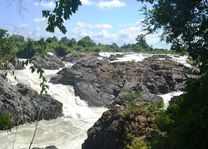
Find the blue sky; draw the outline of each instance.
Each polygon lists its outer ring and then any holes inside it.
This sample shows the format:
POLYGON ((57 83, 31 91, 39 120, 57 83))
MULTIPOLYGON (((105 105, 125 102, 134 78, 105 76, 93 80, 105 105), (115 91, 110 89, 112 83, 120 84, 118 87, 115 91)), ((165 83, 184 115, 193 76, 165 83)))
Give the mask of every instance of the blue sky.
MULTIPOLYGON (((142 5, 135 0, 82 0, 82 5, 77 12, 77 13, 72 16, 70 20, 65 22, 66 27, 68 32, 64 36, 58 29, 53 34, 45 31, 46 24, 46 20, 42 16, 41 10, 46 9, 52 9, 54 6, 54 0, 49 1, 29 0, 22 0, 22 3, 18 3, 19 0, 1 0, 0 5, 0 27, 8 29, 10 34, 18 34, 31 37, 35 39, 39 39, 41 37, 57 36, 59 38, 66 36, 69 38, 75 38, 78 40, 85 36, 89 36, 98 43, 98 42, 105 43, 111 43, 115 42, 119 45, 126 43, 134 43, 137 35, 144 33, 144 29, 143 25, 141 21, 144 17, 139 10, 141 9, 142 5)), ((159 34, 158 32, 157 34, 149 35, 146 38, 147 42, 154 47, 163 48, 170 48, 166 43, 160 41, 159 34)))

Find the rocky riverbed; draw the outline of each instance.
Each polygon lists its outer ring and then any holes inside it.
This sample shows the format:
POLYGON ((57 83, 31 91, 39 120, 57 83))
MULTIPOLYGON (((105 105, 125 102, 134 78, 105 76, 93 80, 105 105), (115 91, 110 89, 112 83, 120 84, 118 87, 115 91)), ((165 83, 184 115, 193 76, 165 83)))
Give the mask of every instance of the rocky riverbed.
POLYGON ((141 62, 116 62, 112 63, 106 59, 101 60, 96 57, 88 57, 79 61, 71 67, 67 67, 58 72, 56 76, 51 79, 51 83, 59 83, 74 86, 75 94, 83 100, 87 101, 90 106, 104 106, 109 107, 116 104, 122 104, 123 94, 127 92, 141 92, 146 100, 152 100, 157 99, 157 95, 161 94, 165 94, 170 92, 179 90, 184 87, 184 85, 189 76, 190 69, 187 67, 177 62, 172 60, 171 57, 162 55, 155 55, 145 59, 141 62))
MULTIPOLYGON (((119 111, 126 110, 124 98, 125 94, 129 92, 142 94, 142 98, 145 102, 161 100, 161 97, 167 100, 166 105, 170 99, 160 95, 179 90, 183 87, 189 77, 192 77, 191 70, 185 62, 186 58, 172 55, 157 55, 133 53, 90 53, 75 55, 67 55, 61 59, 50 53, 50 54, 43 56, 30 59, 34 64, 45 68, 46 79, 50 80, 48 94, 50 95, 38 95, 40 79, 37 74, 31 74, 28 66, 22 70, 15 71, 18 80, 14 81, 10 75, 8 81, 0 77, 1 81, 0 86, 1 95, 0 96, 0 114, 11 113, 12 119, 16 125, 41 119, 49 120, 63 115, 62 117, 51 121, 40 121, 39 127, 34 145, 35 146, 44 148, 49 145, 54 145, 60 149, 69 149, 67 148, 79 149, 87 136, 86 132, 89 128, 88 134, 88 138, 83 145, 84 149, 92 149, 96 146, 96 142, 100 145, 107 148, 106 144, 112 144, 116 149, 119 142, 111 142, 114 140, 102 140, 111 136, 115 139, 125 127, 129 126, 127 133, 133 128, 133 124, 137 125, 137 123, 143 125, 143 116, 139 113, 135 114, 129 121, 119 115, 119 111), (102 107, 111 108, 98 120, 102 113, 108 109, 102 107), (42 114, 38 114, 37 109, 43 109, 42 114), (125 108, 115 108, 119 105, 125 108), (138 117, 139 121, 135 118, 138 117)), ((26 148, 30 141, 30 137, 24 138, 32 135, 34 123, 21 125, 17 134, 19 137, 16 142, 16 148, 26 148)), ((16 134, 14 128, 11 133, 0 132, 0 145, 4 142, 3 149, 7 149, 11 147, 12 137, 16 134)))
MULTIPOLYGON (((19 125, 28 122, 33 122, 37 120, 47 119, 45 120, 55 119, 61 116, 62 116, 62 103, 61 103, 54 99, 49 95, 42 95, 38 94, 38 92, 27 86, 23 84, 18 83, 17 85, 13 85, 9 84, 7 80, 1 75, 0 76, 0 115, 2 116, 6 114, 9 114, 11 118, 11 123, 14 125, 19 125)), ((1 127, 0 129, 7 129, 1 127)))

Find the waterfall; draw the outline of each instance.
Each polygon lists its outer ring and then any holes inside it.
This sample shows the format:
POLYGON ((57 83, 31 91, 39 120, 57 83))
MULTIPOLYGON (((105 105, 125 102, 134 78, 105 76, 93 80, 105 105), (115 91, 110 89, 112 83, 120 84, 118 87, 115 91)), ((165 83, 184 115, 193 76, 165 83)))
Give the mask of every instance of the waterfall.
MULTIPOLYGON (((85 101, 79 99, 79 97, 75 96, 74 91, 72 86, 68 85, 56 84, 48 83, 49 87, 48 94, 55 98, 57 100, 63 103, 63 117, 59 118, 55 120, 46 121, 44 120, 40 121, 38 127, 35 139, 32 147, 44 147, 50 145, 54 145, 61 149, 70 149, 68 148, 77 149, 81 149, 81 145, 87 137, 87 131, 94 123, 96 121, 100 118, 103 112, 107 110, 106 108, 98 107, 89 107, 85 101)), ((0 139, 1 149, 11 149, 13 145, 14 138, 16 133, 15 149, 27 149, 31 140, 33 132, 35 127, 35 123, 28 123, 23 125, 18 126, 17 134, 16 132, 16 128, 13 128, 11 132, 3 131, 0 132, 0 139)), ((32 73, 28 66, 23 70, 15 70, 14 76, 9 73, 8 78, 9 82, 14 85, 20 82, 25 84, 29 86, 39 92, 41 89, 39 85, 40 83, 39 75, 36 73, 32 73), (13 79, 15 75, 17 79, 13 79)), ((43 70, 45 71, 44 75, 48 80, 60 70, 43 70)), ((67 64, 68 66, 71 64, 67 64)))
MULTIPOLYGON (((89 107, 87 103, 79 98, 74 93, 73 87, 69 85, 57 84, 48 83, 49 87, 48 93, 57 100, 63 103, 63 117, 53 120, 47 121, 43 120, 39 122, 36 136, 32 147, 44 147, 50 145, 54 145, 60 149, 81 149, 81 145, 87 137, 87 131, 101 116, 103 112, 108 109, 101 107, 89 107)), ((35 123, 28 123, 18 126, 17 133, 14 127, 11 132, 4 131, 0 131, 0 139, 1 149, 12 149, 14 139, 16 134, 15 149, 27 149, 31 140, 35 126, 35 123)), ((15 75, 17 79, 16 81, 13 75, 8 75, 8 79, 10 83, 15 85, 19 82, 27 85, 39 92, 40 92, 40 80, 38 74, 32 73, 28 66, 23 70, 15 70, 15 75)), ((100 57, 108 57, 112 54, 124 54, 124 56, 112 62, 130 61, 134 60, 136 62, 141 61, 148 57, 152 56, 152 54, 126 53, 128 54, 120 53, 113 53, 104 52, 100 53, 100 57)), ((160 96, 164 99, 165 107, 167 107, 168 103, 172 96, 179 95, 183 92, 174 92, 160 96)), ((178 62, 189 66, 186 62, 187 57, 180 57, 173 55, 168 55, 178 62)), ((60 70, 45 70, 45 76, 48 80, 60 70)), ((73 64, 67 63, 66 66, 70 66, 73 64)))

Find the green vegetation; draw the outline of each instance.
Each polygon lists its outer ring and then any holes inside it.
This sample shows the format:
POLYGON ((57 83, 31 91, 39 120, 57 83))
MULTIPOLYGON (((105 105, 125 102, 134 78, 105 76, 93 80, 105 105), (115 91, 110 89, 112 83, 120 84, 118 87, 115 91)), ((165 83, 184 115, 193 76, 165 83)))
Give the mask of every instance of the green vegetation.
POLYGON ((130 92, 126 92, 125 94, 124 92, 124 102, 128 108, 127 109, 127 110, 122 113, 123 117, 129 117, 130 115, 138 112, 138 105, 137 107, 136 102, 138 99, 142 99, 142 95, 139 93, 130 92))
POLYGON ((175 50, 180 52, 187 51, 192 58, 201 68, 202 73, 208 71, 208 54, 207 50, 208 36, 208 27, 207 25, 208 21, 207 17, 208 11, 208 4, 207 0, 180 0, 175 1, 165 0, 136 0, 142 2, 146 2, 150 3, 153 7, 144 7, 144 13, 146 16, 144 22, 147 27, 146 29, 151 33, 155 32, 155 31, 163 29, 162 39, 171 44, 171 49, 175 50))
POLYGON ((7 113, 0 116, 0 130, 8 130, 12 128, 13 127, 14 127, 12 120, 12 118, 10 114, 7 113))
POLYGON ((127 145, 126 149, 150 149, 149 144, 142 138, 136 137, 132 137, 132 143, 128 145, 127 145))
POLYGON ((136 40, 137 40, 137 43, 133 44, 124 45, 120 47, 115 43, 109 44, 103 44, 99 43, 97 44, 88 36, 84 37, 81 39, 77 41, 74 38, 70 39, 66 38, 68 37, 63 37, 59 40, 55 37, 49 37, 46 39, 42 38, 36 41, 36 40, 30 38, 26 38, 22 36, 18 35, 9 35, 7 34, 7 30, 1 29, 0 30, 0 62, 3 61, 7 60, 13 62, 16 57, 23 58, 30 58, 34 56, 35 55, 42 55, 47 53, 48 52, 53 52, 57 55, 62 57, 68 53, 72 53, 73 54, 81 52, 98 52, 102 51, 109 52, 131 52, 129 51, 138 52, 159 53, 170 53, 172 52, 164 49, 154 49, 147 44, 144 36, 143 35, 139 35, 136 40))
POLYGON ((140 112, 146 115, 153 115, 159 113, 161 111, 163 111, 164 104, 163 100, 159 100, 148 102, 144 100, 142 94, 140 93, 130 92, 126 92, 124 95, 124 103, 126 104, 127 108, 127 110, 123 113, 121 114, 125 117, 127 117, 132 114, 140 112))
POLYGON ((188 82, 186 89, 186 93, 182 95, 178 101, 168 107, 167 111, 161 113, 156 121, 156 123, 161 131, 166 132, 167 135, 158 141, 156 148, 185 149, 183 148, 190 149, 196 148, 199 149, 203 149, 207 148, 208 144, 208 116, 207 118, 208 110, 208 85, 207 87, 208 80, 208 76, 207 74, 198 79, 194 79, 188 82))
POLYGON ((142 94, 141 93, 133 92, 128 92, 124 93, 124 101, 128 103, 126 104, 131 104, 129 105, 134 104, 135 104, 137 98, 142 98, 142 94))
POLYGON ((208 110, 208 89, 207 85, 208 81, 208 55, 207 51, 208 39, 208 21, 207 17, 208 11, 208 2, 204 0, 182 0, 178 1, 160 0, 138 0, 138 1, 151 3, 152 7, 144 7, 144 14, 147 16, 144 22, 147 26, 147 30, 151 33, 162 28, 163 30, 162 38, 171 44, 171 48, 176 51, 184 52, 188 52, 195 64, 199 66, 201 75, 198 79, 192 79, 188 81, 184 94, 174 103, 168 107, 166 111, 161 110, 158 115, 158 117, 155 121, 155 123, 159 129, 163 133, 154 135, 151 144, 151 148, 156 149, 167 149, 165 148, 174 149, 205 149, 208 145, 208 116, 207 118, 208 110))
POLYGON ((43 17, 47 18, 48 20, 48 25, 46 29, 46 30, 50 32, 54 32, 55 31, 55 27, 58 27, 62 33, 66 33, 66 27, 64 25, 64 20, 66 20, 70 19, 70 16, 77 11, 79 6, 81 5, 81 1, 79 0, 67 0, 69 1, 63 0, 57 0, 55 4, 56 4, 54 9, 53 11, 47 10, 43 10, 42 13, 43 17))
MULTIPOLYGON (((156 104, 154 103, 150 104, 145 111, 147 116, 150 114, 156 114, 158 118, 155 119, 155 124, 162 133, 152 135, 152 139, 147 143, 154 149, 206 149, 208 145, 208 85, 208 47, 208 21, 207 17, 208 11, 208 4, 207 0, 137 0, 137 1, 150 3, 152 7, 144 7, 144 13, 146 16, 145 23, 150 34, 161 29, 163 30, 162 39, 170 43, 173 50, 181 52, 188 52, 191 57, 198 66, 200 67, 201 77, 197 79, 193 79, 189 81, 184 94, 173 104, 165 111, 161 109, 161 103, 156 104)), ((30 57, 35 54, 39 54, 51 51, 56 53, 61 56, 67 53, 90 51, 114 51, 118 52, 123 51, 146 52, 146 51, 151 52, 157 51, 146 44, 145 39, 143 35, 138 36, 136 44, 129 44, 119 47, 115 44, 110 45, 94 44, 87 36, 77 42, 73 39, 69 40, 65 38, 59 41, 52 38, 48 39, 40 39, 38 42, 31 39, 18 38, 15 34, 13 37, 8 35, 6 30, 0 29, 0 62, 4 59, 12 60, 16 56, 15 53, 21 57, 26 53, 26 57, 30 57)), ((47 30, 53 33, 56 26, 64 33, 66 32, 66 28, 64 26, 64 20, 69 19, 72 14, 76 12, 78 8, 81 4, 80 0, 73 1, 57 0, 55 8, 53 11, 44 10, 42 15, 48 19, 48 25, 47 30)), ((147 147, 145 142, 149 140, 143 140, 139 139, 135 136, 129 144, 129 148, 134 149, 144 149, 147 147)), ((137 96, 133 94, 127 95, 127 100, 134 109, 127 114, 139 111, 135 103, 137 96)), ((4 122, 8 122, 8 118, 3 117, 1 121, 4 122)), ((157 50, 159 51, 166 52, 165 50, 157 50)))
POLYGON ((155 138, 159 136, 156 123, 154 121, 158 114, 159 113, 163 112, 163 100, 158 100, 149 102, 144 100, 141 94, 132 92, 128 92, 124 94, 124 101, 126 104, 126 109, 120 112, 121 117, 125 120, 127 124, 128 122, 130 126, 127 125, 129 132, 124 137, 124 145, 126 149, 150 149, 153 145, 153 143, 156 144, 155 142, 158 142, 158 138, 155 138))
POLYGON ((11 43, 11 39, 15 39, 11 37, 13 36, 9 37, 8 33, 7 35, 7 30, 1 29, 0 30, 0 62, 11 61, 13 61, 15 56, 15 51, 16 53, 15 48, 16 44, 15 43, 14 48, 12 47, 10 41, 11 43))

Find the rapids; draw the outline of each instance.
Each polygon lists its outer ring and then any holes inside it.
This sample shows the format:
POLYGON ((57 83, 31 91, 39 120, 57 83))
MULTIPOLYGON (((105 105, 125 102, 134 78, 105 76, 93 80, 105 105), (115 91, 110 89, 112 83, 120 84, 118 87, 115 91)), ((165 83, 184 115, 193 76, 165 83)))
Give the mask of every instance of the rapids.
MULTIPOLYGON (((54 145, 60 149, 81 149, 81 145, 87 137, 87 131, 101 116, 103 112, 108 109, 101 107, 89 107, 86 102, 82 100, 78 97, 74 95, 74 91, 72 86, 59 84, 54 84, 48 83, 49 87, 48 93, 57 100, 63 103, 63 117, 59 118, 55 120, 46 121, 44 120, 40 121, 38 127, 34 142, 33 143, 33 147, 44 147, 50 145, 54 145)), ((4 131, 0 131, 0 149, 12 149, 14 143, 14 149, 27 149, 30 143, 33 133, 35 127, 35 123, 27 124, 29 123, 13 128, 11 132, 4 131)), ((8 75, 8 79, 10 83, 15 84, 19 82, 23 83, 29 86, 37 91, 40 91, 40 82, 38 74, 31 72, 28 65, 24 70, 15 70, 15 75, 18 80, 15 80, 13 75, 8 75)), ((133 60, 137 62, 141 61, 148 57, 152 56, 151 54, 131 53, 127 53, 122 57, 112 62, 131 61, 133 60)), ((172 96, 181 94, 183 92, 176 92, 167 94, 160 96, 164 99, 165 107, 168 107, 168 102, 172 96)), ((60 70, 43 70, 45 71, 44 75, 48 80, 60 70)), ((172 59, 189 66, 186 62, 187 57, 179 57, 171 54, 172 59)), ((125 54, 123 53, 111 53, 103 52, 99 55, 103 57, 108 57, 112 54, 125 54)), ((66 66, 73 66, 70 63, 66 63, 66 66)))
MULTIPOLYGON (((101 117, 102 113, 108 109, 104 108, 88 107, 87 103, 82 100, 78 97, 74 95, 74 91, 72 86, 59 84, 54 84, 48 83, 49 87, 48 93, 57 100, 63 103, 63 112, 64 116, 58 119, 54 120, 46 121, 44 120, 39 122, 37 131, 35 139, 32 147, 44 147, 50 145, 54 145, 60 149, 80 149, 82 144, 87 136, 86 132, 94 123, 96 121, 101 117)), ((27 124, 21 125, 16 128, 13 128, 11 132, 3 131, 0 132, 0 149, 10 149, 13 147, 13 143, 15 140, 14 149, 27 149, 29 145, 32 138, 33 132, 35 127, 35 123, 30 123, 32 124, 27 124)), ((39 77, 37 73, 31 73, 28 65, 25 70, 16 70, 14 76, 10 72, 8 78, 9 82, 14 85, 20 82, 25 84, 29 86, 37 91, 40 91, 40 81, 39 77), (13 77, 16 76, 17 80, 13 77)), ((60 70, 43 70, 45 71, 44 75, 48 80, 60 70)))

